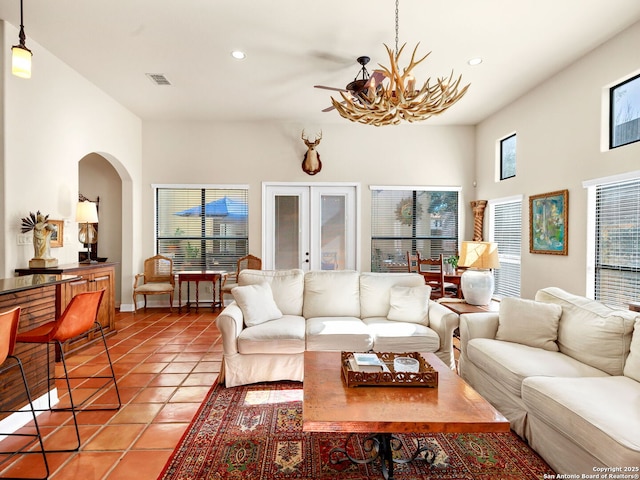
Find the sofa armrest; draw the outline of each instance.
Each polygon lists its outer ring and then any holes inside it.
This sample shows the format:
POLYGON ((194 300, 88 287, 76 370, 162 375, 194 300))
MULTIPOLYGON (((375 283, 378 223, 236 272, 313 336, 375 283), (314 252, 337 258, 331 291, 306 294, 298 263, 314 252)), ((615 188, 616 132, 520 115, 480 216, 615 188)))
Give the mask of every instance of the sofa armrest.
POLYGON ((455 370, 455 365, 453 349, 453 332, 459 325, 459 315, 439 303, 429 300, 428 316, 429 318, 429 327, 438 334, 440 341, 440 348, 437 355, 449 366, 455 370))
POLYGON ((237 339, 244 327, 243 314, 236 302, 234 301, 226 307, 224 309, 218 316, 216 320, 216 324, 221 334, 223 343, 223 353, 226 355, 230 355, 238 353, 237 343, 237 339))
POLYGON ((498 327, 498 312, 481 312, 460 315, 460 351, 465 354, 468 341, 474 338, 495 338, 498 327))

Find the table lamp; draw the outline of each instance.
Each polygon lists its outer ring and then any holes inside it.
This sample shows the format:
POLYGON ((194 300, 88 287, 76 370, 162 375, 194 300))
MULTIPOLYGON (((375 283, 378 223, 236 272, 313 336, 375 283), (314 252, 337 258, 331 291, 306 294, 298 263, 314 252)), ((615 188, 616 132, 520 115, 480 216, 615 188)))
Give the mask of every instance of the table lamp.
POLYGON ((494 290, 495 282, 492 269, 499 268, 498 249, 498 244, 491 242, 480 242, 464 241, 462 244, 460 257, 458 265, 464 267, 468 267, 461 276, 461 286, 463 295, 466 302, 473 305, 488 305, 491 301, 494 290))
POLYGON ((97 263, 97 261, 91 259, 90 252, 90 245, 97 243, 98 234, 93 224, 98 223, 97 206, 95 202, 83 201, 78 203, 76 213, 76 220, 79 225, 79 232, 78 237, 79 241, 87 246, 87 259, 79 263, 97 263))

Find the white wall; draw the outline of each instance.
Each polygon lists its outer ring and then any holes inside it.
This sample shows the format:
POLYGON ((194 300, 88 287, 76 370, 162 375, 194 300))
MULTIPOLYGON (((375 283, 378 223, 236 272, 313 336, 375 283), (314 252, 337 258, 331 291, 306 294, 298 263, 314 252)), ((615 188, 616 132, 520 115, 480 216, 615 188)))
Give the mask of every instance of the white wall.
POLYGON ((77 262, 78 247, 75 209, 79 187, 78 176, 78 162, 89 153, 97 152, 110 161, 123 181, 123 204, 127 206, 127 211, 123 211, 123 285, 128 286, 128 299, 131 295, 131 286, 133 282, 133 263, 137 268, 139 254, 140 223, 141 121, 34 41, 30 40, 30 48, 34 51, 32 79, 26 80, 17 78, 10 74, 10 47, 17 37, 18 31, 7 22, 2 22, 1 50, 4 112, 3 149, 0 153, 0 163, 4 170, 4 182, 2 191, 4 244, 2 255, 4 261, 2 277, 13 277, 15 268, 26 267, 33 256, 33 246, 17 245, 17 237, 20 231, 20 218, 39 210, 52 218, 65 221, 64 247, 51 250, 61 264, 77 262))
POLYGON ((584 295, 586 278, 586 193, 581 184, 586 180, 640 169, 640 142, 610 151, 601 151, 601 116, 608 113, 602 110, 602 89, 640 68, 640 22, 601 46, 502 110, 478 125, 476 135, 476 164, 479 198, 492 199, 523 193, 522 284, 522 297, 533 298, 537 290, 546 286, 557 286, 576 294, 584 295), (569 189, 569 239, 568 256, 529 254, 529 213, 528 196, 563 189, 569 189), (513 131, 517 132, 517 173, 515 178, 496 182, 496 141, 513 131))
POLYGON ((153 195, 151 184, 249 184, 250 252, 259 256, 261 252, 261 204, 262 182, 361 182, 362 237, 361 248, 362 270, 370 270, 370 185, 430 185, 463 187, 461 203, 465 217, 464 224, 471 228, 472 216, 468 201, 475 199, 473 188, 474 127, 431 127, 424 125, 389 126, 380 128, 344 122, 310 127, 302 124, 145 122, 143 126, 143 250, 146 257, 154 253, 153 195), (303 127, 312 139, 321 128, 323 137, 317 149, 323 163, 322 171, 313 177, 302 172, 301 165, 306 148, 300 137, 303 127))

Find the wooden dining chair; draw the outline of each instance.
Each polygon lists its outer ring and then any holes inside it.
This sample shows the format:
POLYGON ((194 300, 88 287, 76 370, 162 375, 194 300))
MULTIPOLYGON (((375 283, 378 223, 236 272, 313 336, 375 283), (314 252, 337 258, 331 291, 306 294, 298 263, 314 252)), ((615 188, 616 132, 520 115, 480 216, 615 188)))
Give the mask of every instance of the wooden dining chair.
POLYGON ((419 265, 420 263, 420 255, 417 251, 413 255, 411 252, 407 251, 406 255, 407 259, 408 273, 420 273, 419 265))
POLYGON ((167 257, 160 255, 156 255, 145 260, 144 265, 144 273, 136 275, 134 281, 133 292, 134 312, 137 312, 137 295, 144 295, 144 305, 145 311, 147 306, 147 295, 169 295, 169 306, 171 313, 175 288, 175 281, 173 269, 173 260, 167 257))
POLYGON ((226 294, 230 295, 233 288, 239 285, 237 283, 239 274, 243 270, 247 269, 262 270, 262 259, 253 255, 249 254, 238 259, 236 271, 233 275, 224 277, 224 281, 221 292, 222 295, 226 294))
POLYGON ((431 286, 431 298, 436 299, 444 297, 455 297, 456 293, 451 291, 451 287, 456 287, 453 284, 445 282, 444 273, 444 265, 443 256, 441 253, 438 257, 432 258, 419 258, 419 271, 425 278, 426 284, 431 286))

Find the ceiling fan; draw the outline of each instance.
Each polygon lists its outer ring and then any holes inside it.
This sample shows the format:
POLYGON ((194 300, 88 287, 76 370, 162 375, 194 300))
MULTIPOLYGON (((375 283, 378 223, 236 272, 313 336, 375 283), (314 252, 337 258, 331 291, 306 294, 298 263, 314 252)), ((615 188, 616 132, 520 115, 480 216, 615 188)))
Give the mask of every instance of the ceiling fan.
MULTIPOLYGON (((370 62, 370 57, 366 56, 361 56, 357 58, 357 62, 361 65, 361 68, 353 81, 349 83, 343 88, 332 87, 320 85, 314 85, 314 88, 343 92, 350 92, 353 96, 362 100, 365 100, 365 95, 373 79, 374 85, 379 86, 384 78, 385 76, 383 72, 378 70, 374 71, 372 75, 370 75, 365 66, 370 62)), ((322 110, 322 112, 328 112, 336 108, 331 106, 322 110)))

